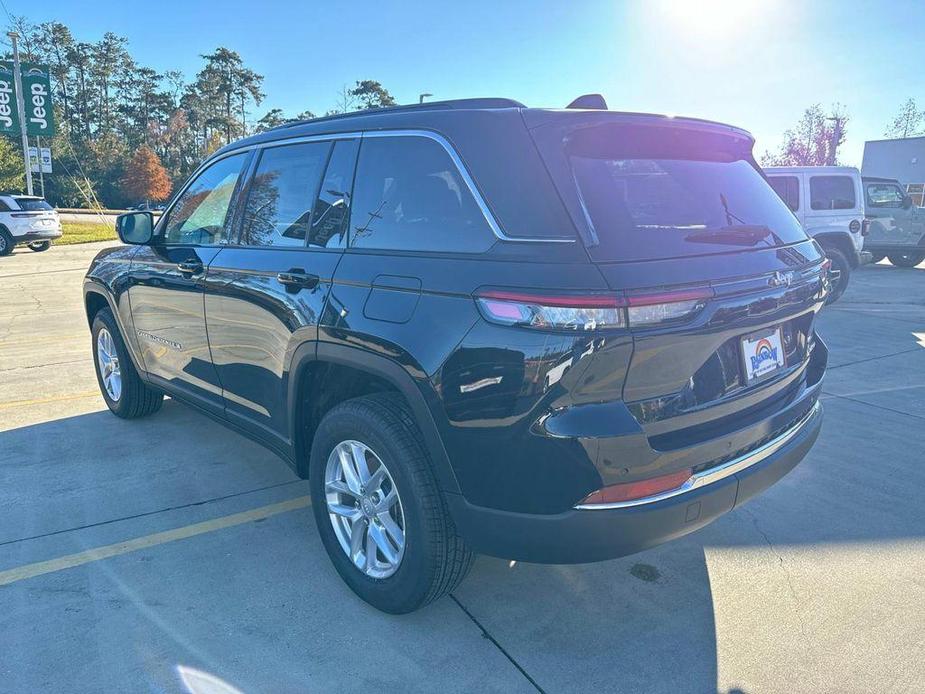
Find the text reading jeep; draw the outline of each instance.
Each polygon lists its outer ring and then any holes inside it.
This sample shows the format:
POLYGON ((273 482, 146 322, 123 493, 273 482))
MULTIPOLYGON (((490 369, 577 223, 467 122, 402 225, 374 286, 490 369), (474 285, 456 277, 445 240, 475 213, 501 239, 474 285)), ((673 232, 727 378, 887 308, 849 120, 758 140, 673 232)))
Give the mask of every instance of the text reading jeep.
POLYGON ((124 418, 156 412, 166 392, 272 448, 309 482, 318 530, 337 572, 362 599, 388 612, 408 612, 450 591, 466 575, 475 552, 531 562, 589 562, 626 555, 696 530, 774 483, 803 459, 821 428, 820 390, 828 354, 813 325, 828 292, 828 261, 766 181, 752 157, 753 138, 741 129, 701 120, 608 112, 598 97, 584 97, 567 110, 532 109, 506 99, 474 99, 370 111, 288 125, 231 144, 211 156, 180 191, 156 225, 148 211, 122 215, 117 226, 126 245, 101 251, 86 274, 85 297, 100 388, 111 411, 124 418))

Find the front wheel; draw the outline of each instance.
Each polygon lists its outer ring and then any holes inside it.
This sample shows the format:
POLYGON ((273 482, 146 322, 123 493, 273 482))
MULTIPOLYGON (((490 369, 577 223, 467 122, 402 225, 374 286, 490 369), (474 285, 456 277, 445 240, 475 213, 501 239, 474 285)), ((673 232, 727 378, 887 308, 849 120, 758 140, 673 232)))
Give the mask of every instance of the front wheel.
POLYGON ((52 246, 51 241, 47 240, 46 241, 34 242, 27 245, 32 251, 37 252, 41 252, 46 251, 52 246))
POLYGON ((889 261, 895 266, 905 268, 914 268, 925 260, 925 253, 919 252, 915 252, 911 253, 888 254, 889 261))
POLYGON ((844 254, 838 248, 824 248, 825 255, 832 262, 832 269, 839 272, 838 279, 831 283, 829 295, 826 300, 827 305, 833 304, 843 295, 848 283, 851 271, 850 265, 844 254))
POLYGON ((310 483, 313 510, 322 542, 338 574, 361 599, 384 612, 399 614, 414 611, 453 590, 470 570, 474 556, 457 533, 411 413, 401 399, 393 394, 381 393, 349 400, 333 408, 320 423, 312 441, 310 483))
POLYGON ((142 381, 133 364, 111 311, 107 308, 99 311, 94 318, 92 326, 92 340, 93 356, 97 378, 102 395, 109 409, 119 417, 128 419, 146 416, 159 410, 163 401, 163 394, 153 389, 142 381))
POLYGON ((13 251, 15 244, 12 237, 6 229, 0 228, 0 257, 6 256, 10 255, 13 251))

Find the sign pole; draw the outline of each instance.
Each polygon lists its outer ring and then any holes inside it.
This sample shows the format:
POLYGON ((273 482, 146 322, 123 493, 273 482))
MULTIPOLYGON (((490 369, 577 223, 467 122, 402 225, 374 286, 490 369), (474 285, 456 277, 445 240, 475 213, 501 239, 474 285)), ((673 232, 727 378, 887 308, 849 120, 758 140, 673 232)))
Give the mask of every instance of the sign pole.
POLYGON ((44 174, 44 169, 42 155, 41 138, 36 135, 36 147, 38 155, 39 173, 41 196, 44 200, 45 197, 44 174))
POLYGON ((27 191, 27 195, 33 195, 33 186, 29 153, 27 129, 25 117, 25 111, 18 47, 18 33, 9 31, 8 35, 12 42, 14 65, 14 79, 16 90, 16 96, 18 113, 19 117, 25 168, 25 172, 27 191))

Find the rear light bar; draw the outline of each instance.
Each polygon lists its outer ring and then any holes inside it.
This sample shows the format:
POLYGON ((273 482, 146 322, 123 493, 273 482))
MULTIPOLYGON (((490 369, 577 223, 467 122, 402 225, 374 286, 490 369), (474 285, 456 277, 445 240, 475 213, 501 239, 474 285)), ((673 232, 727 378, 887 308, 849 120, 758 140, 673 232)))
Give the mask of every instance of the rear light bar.
POLYGON ((715 293, 711 286, 654 292, 630 292, 625 295, 611 294, 575 294, 523 291, 491 290, 480 291, 476 295, 476 302, 486 320, 503 325, 547 329, 586 330, 632 327, 645 327, 688 318, 701 309, 715 293))
POLYGON ((683 486, 693 475, 692 469, 688 468, 673 473, 640 481, 613 485, 605 487, 587 496, 580 502, 578 506, 591 506, 599 504, 609 504, 634 500, 653 496, 661 493, 675 490, 683 486))

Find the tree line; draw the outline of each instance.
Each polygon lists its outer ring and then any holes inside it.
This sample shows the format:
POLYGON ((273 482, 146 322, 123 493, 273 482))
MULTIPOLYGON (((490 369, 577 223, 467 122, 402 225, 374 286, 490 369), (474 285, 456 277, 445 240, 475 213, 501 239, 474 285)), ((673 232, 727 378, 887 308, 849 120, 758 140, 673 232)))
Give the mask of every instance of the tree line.
MULTIPOLYGON (((19 33, 20 60, 49 65, 58 133, 50 143, 41 143, 52 148, 55 175, 45 176, 45 195, 52 204, 63 207, 85 207, 91 199, 106 207, 118 208, 144 200, 160 201, 189 176, 203 158, 223 145, 244 136, 289 122, 316 117, 310 110, 289 116, 275 107, 258 116, 254 112, 264 104, 263 76, 251 69, 237 51, 221 46, 201 57, 202 67, 190 80, 177 70, 158 71, 138 62, 131 54, 127 38, 106 31, 97 41, 82 41, 65 25, 56 21, 34 24, 24 17, 14 17, 7 29, 19 33), (146 177, 128 170, 140 166, 155 181, 147 188, 142 184, 146 177)), ((335 94, 332 106, 323 115, 396 104, 395 99, 377 80, 360 80, 335 94)), ((0 188, 21 190, 24 186, 19 138, 4 137, 0 139, 0 188)), ((4 58, 13 58, 10 49, 4 58)))
MULTIPOLYGON (((139 63, 130 53, 128 39, 108 31, 94 41, 74 36, 68 26, 56 21, 34 24, 24 17, 13 17, 7 29, 18 32, 21 60, 49 65, 58 131, 51 144, 55 174, 45 177, 45 195, 52 204, 63 207, 84 207, 92 201, 113 209, 146 200, 161 201, 190 174, 204 157, 221 146, 243 136, 294 121, 314 118, 316 114, 310 110, 288 115, 278 108, 257 111, 264 106, 263 76, 251 69, 237 51, 221 46, 201 57, 202 67, 191 79, 176 70, 160 71, 139 63)), ((849 117, 843 105, 825 109, 818 103, 805 110, 798 123, 786 131, 778 151, 766 151, 760 159, 764 165, 818 165, 839 164, 839 149, 846 139, 849 117)), ((395 98, 376 80, 360 80, 341 89, 323 115, 395 105, 395 98)), ((18 138, 0 137, 0 189, 21 190, 25 186, 18 138)), ((925 114, 911 97, 888 124, 884 137, 908 137, 925 134, 925 114)))

